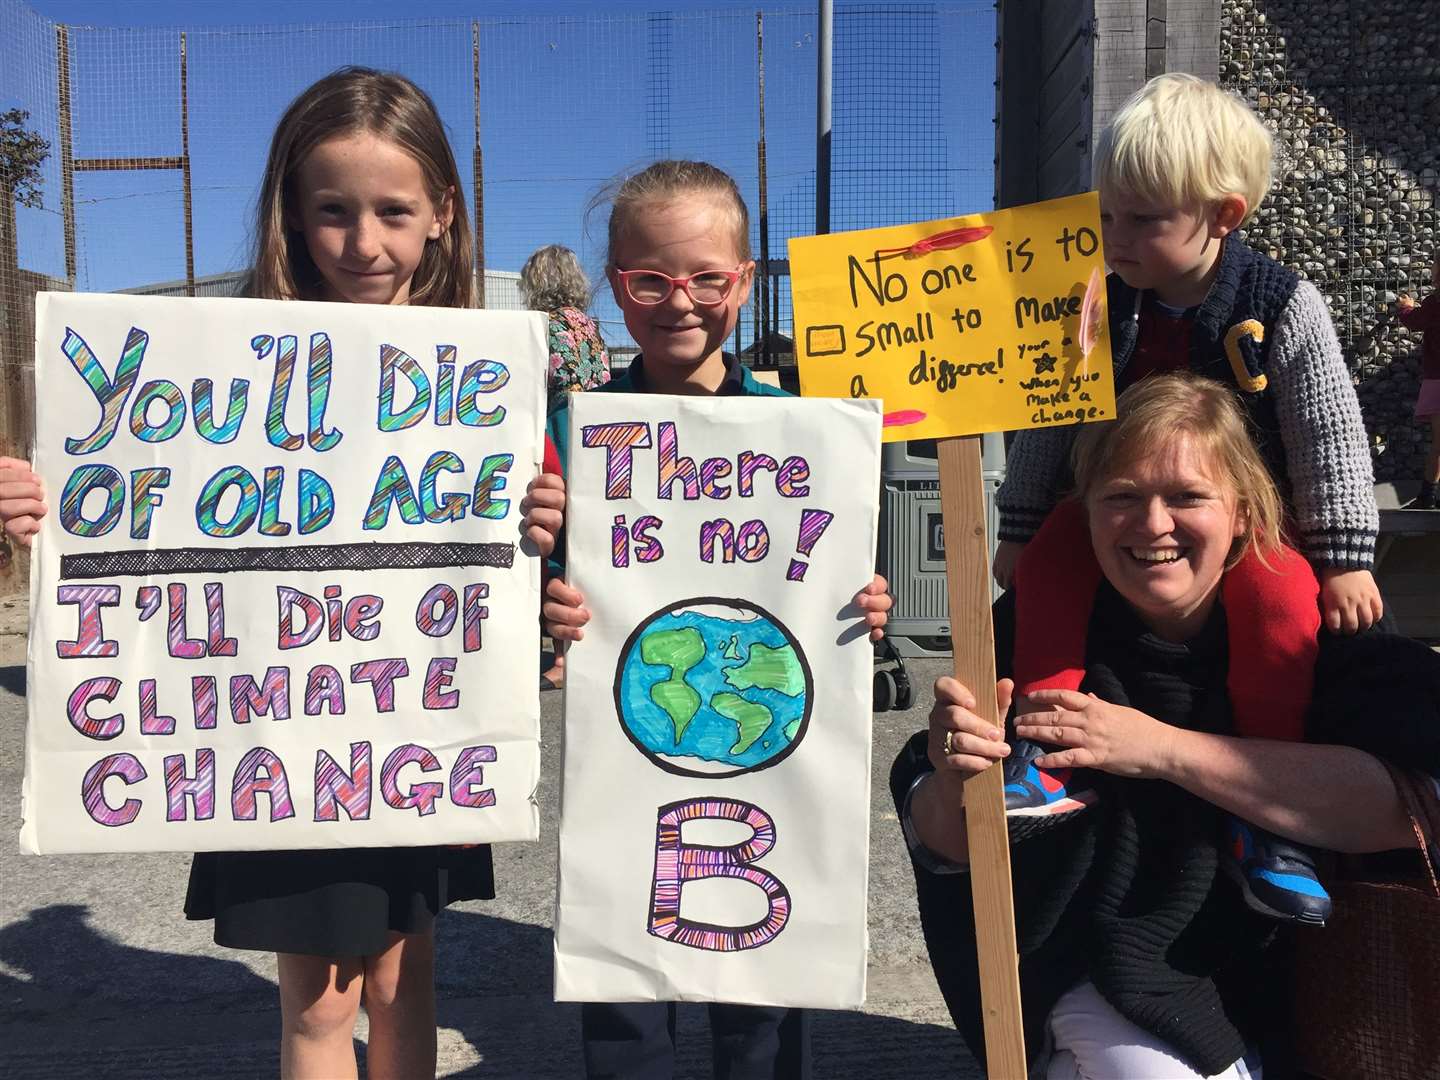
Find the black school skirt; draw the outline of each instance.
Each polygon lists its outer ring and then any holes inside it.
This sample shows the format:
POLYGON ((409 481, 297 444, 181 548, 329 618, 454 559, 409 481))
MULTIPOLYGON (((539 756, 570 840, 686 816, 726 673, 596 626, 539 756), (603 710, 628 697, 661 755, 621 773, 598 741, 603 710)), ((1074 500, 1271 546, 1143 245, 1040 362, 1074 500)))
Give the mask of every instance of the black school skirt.
POLYGON ((341 957, 372 955, 384 950, 390 932, 416 933, 428 930, 439 911, 454 901, 494 898, 493 862, 489 845, 470 847, 367 848, 273 852, 197 852, 192 863, 185 905, 188 920, 215 920, 214 942, 230 948, 341 957))

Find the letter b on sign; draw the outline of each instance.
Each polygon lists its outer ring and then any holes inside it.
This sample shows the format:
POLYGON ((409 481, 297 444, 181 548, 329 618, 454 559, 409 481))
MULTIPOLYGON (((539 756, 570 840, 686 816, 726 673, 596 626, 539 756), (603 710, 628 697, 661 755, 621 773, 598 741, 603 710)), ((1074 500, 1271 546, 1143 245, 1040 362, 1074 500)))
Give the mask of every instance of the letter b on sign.
POLYGON ((789 892, 775 876, 752 865, 772 849, 776 839, 773 818, 755 805, 728 799, 693 799, 661 806, 657 816, 656 850, 648 933, 666 940, 708 951, 727 952, 762 947, 779 934, 789 918, 791 903, 789 892), (686 882, 718 877, 734 878, 749 882, 764 891, 769 906, 766 917, 747 926, 725 926, 688 920, 680 916, 681 891, 686 882), (701 819, 730 820, 751 827, 752 837, 739 843, 725 846, 686 844, 680 833, 684 822, 701 819))

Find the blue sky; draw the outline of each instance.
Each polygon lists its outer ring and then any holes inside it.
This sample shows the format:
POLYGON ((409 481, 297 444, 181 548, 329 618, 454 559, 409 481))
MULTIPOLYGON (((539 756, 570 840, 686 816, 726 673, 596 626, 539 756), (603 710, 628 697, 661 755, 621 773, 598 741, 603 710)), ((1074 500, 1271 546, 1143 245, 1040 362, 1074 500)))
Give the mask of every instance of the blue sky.
MULTIPOLYGON (((119 26, 229 26, 251 24, 271 25, 339 21, 391 20, 398 15, 395 0, 248 0, 238 4, 230 0, 30 0, 29 6, 49 19, 74 25, 119 26)), ((644 13, 662 8, 679 12, 735 9, 753 12, 759 7, 753 0, 675 0, 661 5, 652 0, 424 0, 424 19, 446 20, 508 16, 587 15, 625 13, 644 13)))
MULTIPOLYGON (((480 20, 486 265, 516 271, 530 250, 551 241, 571 245, 594 274, 603 262, 604 212, 586 218, 585 207, 606 181, 657 156, 703 157, 734 174, 758 218, 756 3, 674 1, 658 9, 651 0, 488 0, 426 0, 423 20, 396 19, 394 0, 247 0, 0 0, 0 34, 12 62, 0 64, 0 108, 21 104, 55 148, 46 167, 45 208, 20 211, 21 265, 53 276, 64 276, 53 30, 45 19, 70 24, 74 151, 77 157, 179 154, 178 33, 186 30, 196 274, 241 269, 248 260, 249 225, 266 144, 281 109, 306 84, 347 61, 400 70, 431 92, 451 134, 472 209, 474 114, 469 20, 480 20)), ((993 199, 994 11, 988 0, 951 0, 945 3, 836 3, 833 228, 858 228, 986 210, 993 199)), ((78 288, 106 290, 184 277, 182 202, 179 172, 77 173, 78 288)), ((766 150, 772 257, 785 255, 785 237, 813 232, 816 7, 765 9, 766 150)), ((595 304, 609 337, 624 338, 613 305, 602 295, 595 304)))

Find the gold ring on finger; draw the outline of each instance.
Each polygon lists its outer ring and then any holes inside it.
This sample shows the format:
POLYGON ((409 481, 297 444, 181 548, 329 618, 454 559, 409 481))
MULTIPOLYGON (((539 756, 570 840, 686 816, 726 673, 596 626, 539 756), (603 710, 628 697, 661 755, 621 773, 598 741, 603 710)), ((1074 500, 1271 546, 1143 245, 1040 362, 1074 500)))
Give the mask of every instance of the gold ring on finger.
POLYGON ((951 730, 945 733, 943 745, 945 754, 950 756, 958 752, 953 744, 952 739, 958 732, 951 730))

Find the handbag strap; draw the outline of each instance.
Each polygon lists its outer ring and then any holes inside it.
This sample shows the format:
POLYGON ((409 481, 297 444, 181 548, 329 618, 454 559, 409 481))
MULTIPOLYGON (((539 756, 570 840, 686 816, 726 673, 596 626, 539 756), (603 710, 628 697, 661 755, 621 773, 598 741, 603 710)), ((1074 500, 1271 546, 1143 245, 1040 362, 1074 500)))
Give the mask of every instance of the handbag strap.
POLYGON ((1434 843, 1440 838, 1440 800, 1431 790, 1434 782, 1421 774, 1397 768, 1387 761, 1382 761, 1390 775, 1400 796, 1417 842, 1417 847, 1434 895, 1440 900, 1440 882, 1432 853, 1434 843))
POLYGON ((1433 892, 1437 899, 1440 899, 1440 880, 1437 880, 1437 871, 1424 833, 1419 822, 1412 814, 1409 819, 1418 843, 1421 856, 1421 860, 1425 867, 1433 892))

